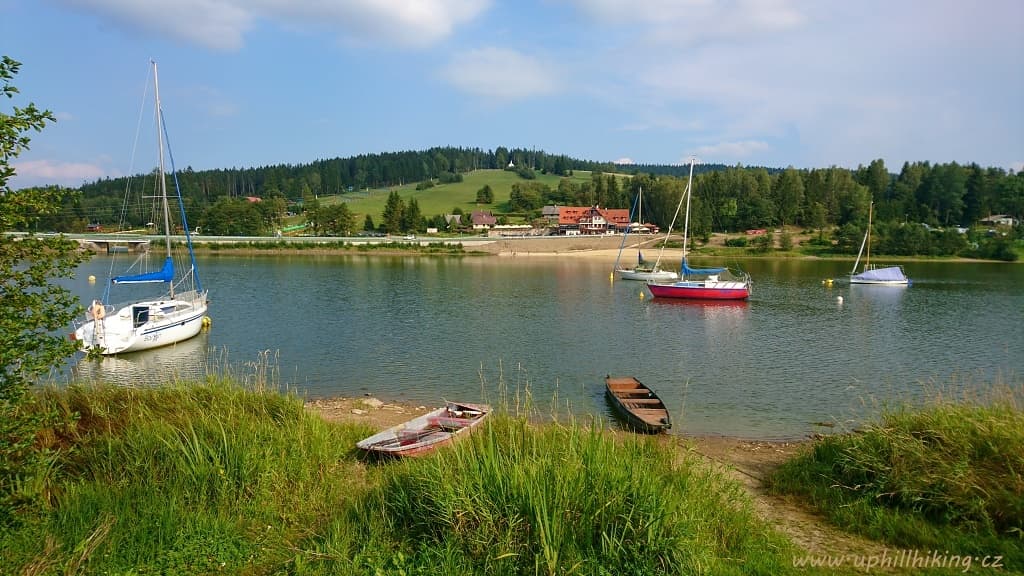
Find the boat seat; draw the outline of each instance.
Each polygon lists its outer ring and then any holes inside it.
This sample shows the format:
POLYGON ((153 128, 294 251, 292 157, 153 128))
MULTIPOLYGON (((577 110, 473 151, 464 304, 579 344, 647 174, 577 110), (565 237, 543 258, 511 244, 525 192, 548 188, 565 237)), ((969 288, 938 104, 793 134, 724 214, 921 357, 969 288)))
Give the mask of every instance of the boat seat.
POLYGON ((656 399, 638 399, 634 400, 627 400, 622 403, 629 408, 636 408, 640 409, 645 408, 651 406, 660 406, 661 402, 656 399))

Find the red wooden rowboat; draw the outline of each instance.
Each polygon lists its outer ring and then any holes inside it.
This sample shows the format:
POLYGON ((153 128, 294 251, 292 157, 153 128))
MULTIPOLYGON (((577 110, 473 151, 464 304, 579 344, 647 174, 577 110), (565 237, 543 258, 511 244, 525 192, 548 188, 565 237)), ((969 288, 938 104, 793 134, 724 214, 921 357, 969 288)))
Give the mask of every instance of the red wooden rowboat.
POLYGON ((358 442, 356 446, 369 454, 400 457, 421 455, 431 452, 441 446, 451 443, 458 435, 465 434, 484 421, 491 411, 488 405, 448 402, 445 406, 383 431, 358 442))

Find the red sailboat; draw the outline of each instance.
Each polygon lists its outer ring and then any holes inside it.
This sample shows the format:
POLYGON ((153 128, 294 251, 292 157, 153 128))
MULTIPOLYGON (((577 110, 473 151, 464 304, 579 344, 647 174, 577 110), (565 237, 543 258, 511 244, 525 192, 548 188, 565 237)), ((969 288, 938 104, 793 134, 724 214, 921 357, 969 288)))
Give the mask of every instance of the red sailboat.
POLYGON ((680 207, 685 197, 686 209, 684 224, 682 258, 679 281, 669 283, 659 283, 651 282, 646 285, 654 298, 666 298, 712 300, 745 300, 749 298, 751 282, 749 275, 740 271, 732 271, 725 267, 713 268, 690 268, 687 259, 687 247, 689 227, 690 203, 692 192, 692 178, 694 161, 691 157, 688 183, 683 195, 680 199, 680 207))

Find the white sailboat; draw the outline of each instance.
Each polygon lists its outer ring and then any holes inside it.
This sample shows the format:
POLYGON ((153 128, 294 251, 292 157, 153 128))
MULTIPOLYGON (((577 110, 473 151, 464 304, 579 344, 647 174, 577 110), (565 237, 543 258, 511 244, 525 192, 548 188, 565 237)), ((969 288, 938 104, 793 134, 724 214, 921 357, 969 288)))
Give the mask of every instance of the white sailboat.
POLYGON ((165 149, 166 137, 160 100, 157 67, 156 62, 151 62, 155 97, 155 112, 159 161, 157 175, 157 201, 162 210, 162 219, 165 255, 161 269, 151 272, 139 272, 148 254, 143 255, 127 270, 134 273, 112 277, 106 286, 102 299, 94 300, 87 311, 85 319, 75 330, 71 337, 82 342, 85 350, 107 355, 139 351, 176 343, 196 336, 209 321, 207 295, 199 280, 190 232, 180 192, 175 178, 174 199, 179 213, 187 250, 176 263, 172 240, 172 219, 165 172, 165 149), (138 300, 116 306, 108 303, 112 287, 152 283, 165 284, 163 293, 154 298, 138 300))
POLYGON ((873 210, 873 201, 869 206, 869 211, 867 229, 859 251, 858 256, 850 275, 850 283, 889 286, 908 286, 911 282, 900 266, 873 267, 870 263, 870 238, 873 210), (861 255, 865 255, 865 265, 861 272, 857 273, 861 255))
MULTIPOLYGON (((678 274, 670 270, 664 270, 660 267, 661 253, 653 264, 644 259, 641 248, 641 242, 637 242, 637 263, 633 268, 618 267, 630 228, 634 227, 631 223, 625 232, 616 261, 615 272, 622 279, 627 280, 650 281, 672 281, 678 278, 678 274)), ((639 189, 637 199, 637 216, 636 229, 641 232, 644 228, 642 213, 642 189, 639 189)))

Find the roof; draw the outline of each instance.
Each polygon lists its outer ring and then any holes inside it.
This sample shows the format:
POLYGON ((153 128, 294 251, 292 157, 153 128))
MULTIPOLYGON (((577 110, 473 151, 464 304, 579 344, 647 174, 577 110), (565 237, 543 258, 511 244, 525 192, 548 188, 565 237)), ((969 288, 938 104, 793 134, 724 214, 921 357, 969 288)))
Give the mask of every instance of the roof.
POLYGON ((597 206, 585 207, 561 206, 558 213, 560 225, 571 225, 578 224, 580 219, 591 217, 597 215, 604 219, 607 223, 612 223, 618 226, 624 227, 629 225, 629 209, 603 209, 597 206))
POLYGON ((497 220, 496 218, 488 212, 482 211, 473 211, 471 215, 471 220, 474 225, 492 225, 496 224, 497 220))

